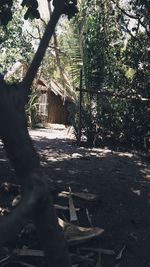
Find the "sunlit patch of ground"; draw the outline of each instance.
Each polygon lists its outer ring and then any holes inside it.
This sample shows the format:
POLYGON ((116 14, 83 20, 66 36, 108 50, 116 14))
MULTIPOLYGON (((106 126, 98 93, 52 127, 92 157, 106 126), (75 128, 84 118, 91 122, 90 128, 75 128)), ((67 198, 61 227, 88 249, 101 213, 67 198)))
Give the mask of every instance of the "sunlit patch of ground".
MULTIPOLYGON (((131 162, 134 162, 139 168, 141 173, 146 180, 150 179, 150 170, 148 165, 141 161, 139 157, 134 153, 128 152, 120 152, 113 151, 107 148, 102 149, 100 148, 93 148, 77 147, 75 142, 75 138, 72 127, 66 127, 63 125, 55 124, 50 126, 50 127, 46 129, 42 129, 30 130, 30 134, 32 138, 35 142, 35 146, 36 146, 40 154, 43 159, 43 163, 44 165, 48 163, 65 161, 76 160, 80 161, 83 166, 86 160, 86 169, 82 168, 82 172, 86 173, 89 169, 93 170, 92 159, 94 162, 94 169, 98 169, 101 172, 105 167, 107 173, 110 168, 112 172, 117 174, 123 175, 127 174, 129 178, 131 175, 136 176, 136 171, 131 174, 126 172, 127 167, 129 170, 133 168, 131 162), (103 160, 101 164, 100 159, 103 159, 106 158, 106 161, 103 160)), ((78 174, 78 170, 75 166, 76 170, 67 170, 71 173, 73 172, 78 174)))

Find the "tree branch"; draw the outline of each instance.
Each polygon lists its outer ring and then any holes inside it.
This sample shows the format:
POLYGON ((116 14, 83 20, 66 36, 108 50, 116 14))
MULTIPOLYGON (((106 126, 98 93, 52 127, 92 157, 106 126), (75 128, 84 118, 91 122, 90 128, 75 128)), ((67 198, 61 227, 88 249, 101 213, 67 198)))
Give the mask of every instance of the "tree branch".
POLYGON ((138 20, 138 26, 140 24, 145 30, 147 35, 150 36, 150 32, 147 27, 147 25, 145 25, 142 21, 142 17, 139 16, 141 15, 134 15, 129 13, 124 9, 120 7, 118 3, 117 4, 115 0, 112 0, 112 1, 123 14, 132 19, 138 20))
POLYGON ((35 77, 42 60, 44 56, 50 40, 54 32, 55 27, 62 13, 63 9, 63 6, 62 9, 56 8, 54 8, 54 10, 50 20, 47 26, 44 34, 42 38, 36 53, 31 64, 23 81, 22 86, 24 90, 23 90, 26 96, 29 94, 30 88, 35 77))
POLYGON ((139 19, 139 16, 131 14, 130 14, 124 10, 124 9, 120 7, 118 3, 117 4, 115 0, 112 0, 112 1, 122 13, 129 17, 133 19, 137 19, 135 20, 139 19))

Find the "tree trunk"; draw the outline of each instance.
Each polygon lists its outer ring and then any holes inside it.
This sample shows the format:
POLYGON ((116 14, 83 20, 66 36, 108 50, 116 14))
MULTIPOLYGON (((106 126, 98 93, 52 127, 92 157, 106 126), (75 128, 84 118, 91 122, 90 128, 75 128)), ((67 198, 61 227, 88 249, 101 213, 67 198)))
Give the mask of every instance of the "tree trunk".
POLYGON ((57 218, 53 205, 51 194, 48 190, 48 185, 44 173, 44 169, 41 167, 39 157, 35 150, 31 139, 28 132, 25 111, 25 104, 27 100, 31 85, 39 67, 44 55, 50 39, 54 31, 57 22, 62 12, 65 2, 66 1, 62 1, 57 11, 55 6, 54 12, 43 37, 29 69, 22 83, 15 85, 8 85, 0 75, 0 136, 4 144, 8 156, 16 172, 19 181, 22 186, 22 198, 20 203, 10 215, 0 218, 0 246, 4 246, 13 241, 22 228, 27 222, 28 220, 32 218, 36 226, 40 241, 47 259, 47 267, 58 267, 62 266, 67 267, 71 267, 71 264, 62 231, 58 225, 57 218))
POLYGON ((25 111, 20 112, 14 104, 13 97, 13 88, 11 88, 3 81, 1 81, 0 100, 0 134, 9 158, 15 170, 23 189, 22 200, 16 209, 9 215, 0 219, 0 242, 1 246, 6 244, 14 239, 21 229, 30 218, 33 218, 38 232, 40 241, 47 258, 48 266, 58 267, 63 266, 67 267, 71 266, 64 238, 62 232, 59 227, 53 205, 51 193, 47 191, 47 185, 43 170, 40 164, 39 158, 35 150, 27 129, 25 111))

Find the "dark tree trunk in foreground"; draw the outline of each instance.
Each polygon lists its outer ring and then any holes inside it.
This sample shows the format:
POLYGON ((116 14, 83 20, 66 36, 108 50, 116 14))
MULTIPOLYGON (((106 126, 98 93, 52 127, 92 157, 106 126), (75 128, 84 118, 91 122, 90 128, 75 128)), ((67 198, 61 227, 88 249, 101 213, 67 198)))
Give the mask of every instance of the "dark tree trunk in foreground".
POLYGON ((25 78, 24 78, 23 82, 17 85, 9 85, 0 77, 0 135, 9 158, 16 172, 19 181, 22 186, 22 196, 21 201, 12 213, 6 216, 0 218, 0 246, 4 246, 13 241, 14 241, 23 226, 27 223, 29 219, 33 219, 36 226, 40 241, 44 251, 47 261, 47 266, 50 267, 70 267, 71 265, 62 231, 59 226, 53 205, 51 194, 47 184, 43 169, 40 164, 39 158, 35 150, 27 129, 26 117, 24 108, 26 103, 32 82, 36 74, 49 42, 64 7, 65 1, 62 0, 57 9, 55 8, 52 16, 48 24, 44 35, 25 78))

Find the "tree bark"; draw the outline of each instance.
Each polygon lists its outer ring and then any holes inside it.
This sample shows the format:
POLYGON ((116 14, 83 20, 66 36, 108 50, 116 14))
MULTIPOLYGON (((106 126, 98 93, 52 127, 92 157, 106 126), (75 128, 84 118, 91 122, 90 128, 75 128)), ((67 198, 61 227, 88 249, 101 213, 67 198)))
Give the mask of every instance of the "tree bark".
POLYGON ((27 100, 31 85, 39 67, 44 55, 50 39, 54 31, 56 25, 64 7, 65 1, 63 0, 57 9, 55 7, 54 11, 41 42, 27 73, 22 83, 15 85, 8 85, 0 76, 0 136, 4 144, 8 156, 16 172, 19 181, 22 186, 22 199, 20 203, 11 214, 0 218, 0 246, 7 245, 10 241, 14 241, 17 235, 28 220, 32 218, 37 228, 39 238, 47 260, 47 267, 58 267, 62 266, 67 267, 71 267, 71 264, 65 240, 62 231, 58 225, 57 218, 53 205, 51 193, 48 189, 48 185, 44 173, 44 169, 41 167, 39 157, 34 147, 27 128, 27 124, 25 112, 25 104, 27 100))
POLYGON ((27 72, 27 73, 23 81, 23 85, 25 92, 25 96, 26 94, 27 87, 29 90, 31 86, 34 78, 35 77, 42 60, 44 56, 50 40, 54 32, 54 30, 61 15, 64 7, 64 5, 62 4, 64 1, 61 2, 60 8, 54 8, 54 10, 51 16, 51 18, 47 25, 43 36, 41 40, 37 51, 27 72))
POLYGON ((30 218, 33 218, 38 232, 40 241, 43 247, 47 260, 48 266, 59 267, 61 266, 70 267, 71 265, 69 258, 67 249, 63 235, 58 225, 57 218, 54 209, 51 194, 47 189, 47 185, 43 170, 40 164, 39 158, 35 150, 27 129, 24 109, 21 114, 20 114, 14 103, 11 88, 3 81, 1 81, 0 98, 0 134, 9 158, 15 170, 23 189, 22 200, 18 206, 11 214, 0 219, 0 242, 1 246, 6 244, 13 240, 25 224, 30 218))

